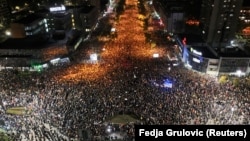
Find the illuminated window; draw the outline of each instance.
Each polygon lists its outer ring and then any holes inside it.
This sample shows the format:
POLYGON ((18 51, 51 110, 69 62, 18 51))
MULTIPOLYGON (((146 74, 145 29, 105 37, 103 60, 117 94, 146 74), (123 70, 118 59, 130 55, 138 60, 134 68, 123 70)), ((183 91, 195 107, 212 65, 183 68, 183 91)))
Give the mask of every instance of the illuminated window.
POLYGON ((193 58, 193 61, 197 63, 200 63, 200 60, 196 58, 193 58))

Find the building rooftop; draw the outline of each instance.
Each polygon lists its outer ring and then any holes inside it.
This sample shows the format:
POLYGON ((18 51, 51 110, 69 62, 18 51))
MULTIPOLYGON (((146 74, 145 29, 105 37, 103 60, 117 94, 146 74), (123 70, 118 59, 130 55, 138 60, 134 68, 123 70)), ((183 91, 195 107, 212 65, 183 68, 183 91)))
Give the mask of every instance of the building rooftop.
POLYGON ((81 9, 80 13, 88 13, 92 11, 95 6, 85 6, 81 9))
POLYGON ((191 48, 197 51, 198 52, 202 52, 202 56, 204 57, 211 58, 219 58, 216 56, 216 52, 217 53, 219 57, 250 57, 250 52, 246 50, 237 47, 231 48, 225 48, 220 51, 218 50, 213 50, 211 47, 211 49, 207 46, 205 42, 200 35, 190 34, 182 33, 184 34, 179 34, 177 35, 179 39, 179 40, 183 42, 185 39, 185 41, 188 46, 188 50, 191 51, 191 48))
POLYGON ((48 47, 48 45, 52 44, 51 42, 45 39, 44 39, 40 36, 41 37, 35 36, 31 37, 21 38, 9 38, 5 41, 1 43, 0 44, 0 49, 39 49, 48 47))
POLYGON ((15 23, 17 23, 26 24, 24 25, 29 24, 35 21, 43 18, 43 17, 36 14, 31 14, 29 15, 14 22, 15 23))
POLYGON ((25 15, 29 14, 29 10, 25 8, 26 9, 23 9, 19 11, 12 11, 12 16, 15 16, 13 17, 20 15, 25 15))
POLYGON ((46 14, 50 12, 49 9, 44 7, 45 8, 42 8, 36 11, 36 13, 41 13, 46 14))
POLYGON ((240 58, 245 57, 247 58, 250 57, 250 55, 248 51, 247 50, 243 50, 239 48, 235 47, 236 48, 225 48, 224 51, 221 52, 220 50, 219 54, 218 52, 219 56, 224 57, 242 57, 240 58))
POLYGON ((195 52, 201 53, 203 57, 207 58, 211 58, 218 59, 218 58, 212 51, 211 52, 207 46, 190 46, 188 49, 189 51, 194 53, 195 55, 195 52))
POLYGON ((181 41, 182 40, 185 38, 186 38, 185 41, 186 39, 186 44, 189 45, 200 43, 205 43, 205 42, 201 36, 201 35, 192 34, 182 33, 177 35, 181 41))

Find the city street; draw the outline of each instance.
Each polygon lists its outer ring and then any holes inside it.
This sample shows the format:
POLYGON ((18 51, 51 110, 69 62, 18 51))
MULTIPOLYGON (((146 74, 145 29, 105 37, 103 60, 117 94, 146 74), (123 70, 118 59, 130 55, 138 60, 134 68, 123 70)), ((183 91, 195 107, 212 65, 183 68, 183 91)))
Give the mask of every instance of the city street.
POLYGON ((126 0, 124 10, 117 20, 111 24, 114 31, 110 31, 116 36, 101 35, 97 34, 87 42, 82 44, 74 55, 75 60, 68 64, 61 64, 40 72, 31 72, 27 75, 6 70, 0 78, 2 82, 0 86, 2 103, 0 109, 0 118, 5 121, 9 131, 16 140, 25 141, 68 141, 72 140, 77 141, 85 140, 90 141, 118 140, 129 141, 133 141, 134 137, 134 124, 153 125, 153 124, 172 125, 182 125, 193 124, 197 125, 214 124, 220 125, 225 124, 250 124, 249 99, 249 89, 246 87, 234 87, 231 83, 219 84, 217 78, 187 69, 182 64, 174 66, 169 59, 168 54, 174 50, 168 46, 153 44, 146 40, 144 26, 144 22, 138 19, 139 14, 138 1, 134 0, 126 0), (31 113, 26 115, 19 116, 6 114, 5 109, 18 106, 23 106, 30 109, 31 113), (111 123, 111 118, 117 115, 132 115, 137 121, 121 123, 111 123))

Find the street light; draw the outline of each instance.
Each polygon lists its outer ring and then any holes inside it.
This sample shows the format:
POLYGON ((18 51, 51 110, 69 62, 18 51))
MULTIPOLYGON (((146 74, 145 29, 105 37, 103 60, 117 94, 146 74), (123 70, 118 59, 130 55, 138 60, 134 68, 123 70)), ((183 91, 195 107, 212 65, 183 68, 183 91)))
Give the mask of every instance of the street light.
POLYGON ((90 60, 93 61, 97 61, 98 59, 96 58, 98 58, 96 53, 92 53, 91 55, 90 53, 90 60))
POLYGON ((8 30, 5 31, 6 36, 11 36, 11 32, 8 30))
POLYGON ((237 70, 236 73, 236 74, 239 78, 242 74, 242 71, 241 70, 237 70))
POLYGON ((112 131, 111 127, 109 125, 106 131, 109 133, 112 131))
POLYGON ((153 58, 159 58, 159 54, 158 53, 154 53, 153 56, 153 58))
POLYGON ((233 106, 231 109, 231 115, 229 121, 231 122, 232 117, 235 109, 234 108, 233 106))

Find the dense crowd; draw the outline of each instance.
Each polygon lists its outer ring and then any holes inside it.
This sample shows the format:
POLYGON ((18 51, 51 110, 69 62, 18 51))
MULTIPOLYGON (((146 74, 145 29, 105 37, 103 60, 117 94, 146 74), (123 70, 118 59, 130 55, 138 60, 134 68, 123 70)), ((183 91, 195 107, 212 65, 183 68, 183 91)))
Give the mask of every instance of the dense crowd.
MULTIPOLYGON (((17 137, 21 132, 26 137, 35 138, 27 133, 33 131, 37 138, 43 137, 58 140, 66 139, 65 135, 72 138, 78 138, 79 129, 90 130, 93 136, 105 136, 105 128, 104 123, 111 117, 118 114, 135 114, 138 118, 138 124, 249 124, 250 119, 249 110, 249 88, 242 85, 235 87, 231 83, 221 84, 217 83, 216 78, 211 78, 181 67, 176 67, 169 70, 165 68, 169 65, 164 61, 156 60, 152 60, 145 63, 133 61, 133 67, 129 68, 122 66, 100 80, 82 81, 75 83, 69 82, 61 82, 53 79, 63 66, 38 74, 25 76, 14 71, 3 71, 1 77, 1 112, 1 119, 5 121, 9 130, 15 131, 17 137), (25 106, 32 113, 22 116, 14 116, 5 114, 6 109, 18 106, 25 106), (172 88, 162 87, 164 79, 171 79, 173 86, 172 88), (45 128, 45 124, 58 128, 49 133, 49 127, 45 128)), ((123 126, 128 127, 123 130, 133 137, 133 126, 123 126)))
MULTIPOLYGON (((138 33, 142 32, 136 28, 131 31, 125 32, 127 28, 119 28, 118 37, 108 44, 105 47, 108 54, 102 56, 103 61, 97 69, 94 66, 98 64, 79 64, 79 61, 66 64, 60 64, 42 71, 43 72, 30 72, 26 73, 13 70, 5 70, 1 72, 0 79, 1 82, 0 87, 0 120, 5 121, 4 127, 11 135, 16 140, 21 140, 25 138, 30 141, 34 140, 41 141, 46 140, 59 141, 82 138, 82 132, 86 131, 89 133, 86 138, 90 140, 108 140, 106 130, 106 125, 109 124, 109 119, 116 115, 129 114, 134 115, 138 119, 135 124, 174 124, 178 125, 197 124, 214 124, 218 125, 229 124, 250 124, 250 89, 243 84, 236 87, 231 83, 219 84, 216 78, 187 69, 181 65, 175 67, 171 65, 171 61, 166 61, 163 55, 158 58, 153 58, 149 56, 147 50, 142 46, 145 41, 138 33), (22 106, 26 108, 26 114, 18 116, 6 114, 7 108, 22 106), (92 74, 82 72, 86 67, 94 67, 97 71, 93 71, 92 74), (172 88, 165 87, 164 82, 167 78, 172 84, 172 88), (68 75, 68 73, 73 74, 66 78, 62 76, 68 75), (99 69, 102 75, 97 74, 99 69), (129 37, 135 37, 130 40, 129 37)), ((121 140, 133 140, 134 134, 134 122, 119 125, 119 131, 125 134, 121 140)), ((120 24, 128 25, 129 19, 120 19, 120 24)), ((85 55, 87 55, 81 52, 77 54, 80 58, 85 55)), ((133 15, 129 9, 127 14, 133 15)))

